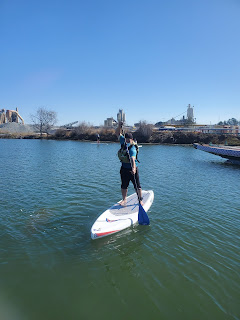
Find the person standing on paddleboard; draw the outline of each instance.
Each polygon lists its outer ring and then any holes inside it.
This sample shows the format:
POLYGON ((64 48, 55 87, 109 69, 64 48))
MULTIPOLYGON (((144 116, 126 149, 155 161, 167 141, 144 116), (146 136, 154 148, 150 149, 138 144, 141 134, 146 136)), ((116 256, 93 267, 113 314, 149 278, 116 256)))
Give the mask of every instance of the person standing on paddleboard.
POLYGON ((122 200, 120 203, 122 206, 126 205, 126 200, 128 189, 130 181, 132 182, 142 206, 142 191, 140 183, 139 176, 137 161, 137 144, 134 142, 132 133, 126 133, 123 136, 123 128, 122 130, 123 123, 119 122, 118 128, 116 130, 116 135, 119 136, 119 140, 121 145, 121 147, 118 153, 118 156, 122 164, 120 171, 121 180, 121 184, 122 200))

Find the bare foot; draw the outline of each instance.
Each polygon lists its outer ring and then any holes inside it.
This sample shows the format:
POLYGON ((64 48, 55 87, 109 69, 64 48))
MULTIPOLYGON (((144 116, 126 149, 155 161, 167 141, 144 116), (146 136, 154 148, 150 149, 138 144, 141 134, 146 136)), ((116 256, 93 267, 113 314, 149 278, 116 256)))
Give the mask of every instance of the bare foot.
POLYGON ((124 207, 126 206, 126 200, 122 200, 119 204, 124 207))

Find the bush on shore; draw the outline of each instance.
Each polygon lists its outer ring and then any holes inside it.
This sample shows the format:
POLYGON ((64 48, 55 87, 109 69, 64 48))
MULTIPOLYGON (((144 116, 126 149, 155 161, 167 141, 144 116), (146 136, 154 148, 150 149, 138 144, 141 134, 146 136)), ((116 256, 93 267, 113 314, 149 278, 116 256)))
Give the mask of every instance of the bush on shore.
POLYGON ((136 140, 142 143, 145 143, 150 142, 153 132, 153 125, 151 124, 147 124, 146 121, 141 121, 140 120, 138 129, 135 131, 133 135, 136 140))
MULTIPOLYGON (((151 124, 147 124, 145 121, 140 122, 137 130, 133 133, 133 137, 140 143, 168 144, 185 144, 202 143, 209 144, 210 142, 214 144, 224 144, 233 145, 237 146, 240 145, 240 137, 230 135, 222 134, 220 135, 216 134, 193 132, 169 131, 153 131, 153 127, 151 124)), ((96 128, 84 122, 77 127, 72 130, 68 130, 62 129, 57 130, 53 138, 58 139, 85 140, 96 141, 98 133, 100 136, 100 141, 108 141, 117 142, 118 138, 115 133, 115 129, 111 128, 99 127, 101 128, 96 128)))
POLYGON ((153 132, 153 133, 150 140, 151 143, 172 144, 187 144, 200 143, 209 144, 210 142, 214 144, 225 144, 225 143, 229 145, 240 145, 240 137, 233 136, 227 135, 221 134, 223 135, 205 133, 193 132, 179 132, 181 131, 175 132, 169 132, 165 131, 167 132, 153 132))
MULTIPOLYGON (((137 130, 133 133, 133 137, 140 143, 169 144, 187 144, 200 143, 227 144, 230 146, 240 146, 240 136, 235 136, 224 134, 219 135, 206 133, 192 132, 170 131, 153 131, 153 126, 146 123, 146 121, 140 122, 137 130)), ((0 134, 0 138, 15 139, 45 139, 68 140, 91 141, 97 141, 97 135, 100 134, 100 141, 106 141, 117 142, 118 138, 115 133, 115 129, 102 127, 97 128, 83 121, 79 126, 70 130, 62 128, 58 129, 54 134, 47 136, 40 137, 40 135, 35 133, 15 133, 3 132, 0 134)))
POLYGON ((111 128, 103 128, 105 127, 96 128, 91 125, 86 123, 87 122, 81 122, 80 125, 73 129, 69 130, 62 128, 58 129, 54 135, 56 139, 85 140, 96 141, 97 139, 98 133, 100 136, 100 140, 103 141, 117 141, 117 138, 115 134, 115 129, 111 128))

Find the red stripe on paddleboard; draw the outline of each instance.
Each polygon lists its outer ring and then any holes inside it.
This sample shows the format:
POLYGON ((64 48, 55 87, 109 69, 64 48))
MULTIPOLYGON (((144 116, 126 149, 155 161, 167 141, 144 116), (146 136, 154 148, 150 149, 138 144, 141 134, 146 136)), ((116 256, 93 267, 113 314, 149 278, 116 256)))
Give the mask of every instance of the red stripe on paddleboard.
POLYGON ((121 230, 117 230, 113 231, 100 233, 96 233, 96 236, 99 236, 97 237, 107 235, 113 233, 120 231, 121 230))
POLYGON ((109 220, 107 217, 106 220, 108 222, 114 222, 119 220, 120 219, 114 220, 109 220))

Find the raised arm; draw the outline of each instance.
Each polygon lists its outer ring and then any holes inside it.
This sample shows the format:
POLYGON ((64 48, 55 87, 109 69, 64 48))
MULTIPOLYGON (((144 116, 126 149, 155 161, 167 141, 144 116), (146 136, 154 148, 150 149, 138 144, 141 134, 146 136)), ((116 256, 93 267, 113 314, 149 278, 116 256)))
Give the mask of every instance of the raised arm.
POLYGON ((124 133, 123 132, 122 128, 123 124, 124 123, 120 122, 119 121, 118 126, 115 131, 115 133, 118 137, 119 136, 124 133))

